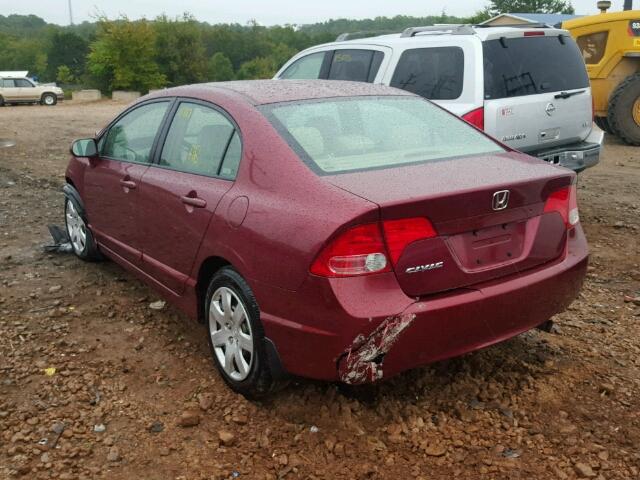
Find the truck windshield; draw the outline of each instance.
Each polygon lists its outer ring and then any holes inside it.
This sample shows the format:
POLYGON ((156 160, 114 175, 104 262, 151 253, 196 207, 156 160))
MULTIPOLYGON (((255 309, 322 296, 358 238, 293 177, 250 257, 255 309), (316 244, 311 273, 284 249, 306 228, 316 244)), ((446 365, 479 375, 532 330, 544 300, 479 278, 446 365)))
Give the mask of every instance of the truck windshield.
POLYGON ((485 99, 494 99, 563 91, 589 87, 589 82, 582 56, 575 42, 568 35, 562 35, 562 39, 557 36, 537 36, 495 39, 483 42, 485 99))

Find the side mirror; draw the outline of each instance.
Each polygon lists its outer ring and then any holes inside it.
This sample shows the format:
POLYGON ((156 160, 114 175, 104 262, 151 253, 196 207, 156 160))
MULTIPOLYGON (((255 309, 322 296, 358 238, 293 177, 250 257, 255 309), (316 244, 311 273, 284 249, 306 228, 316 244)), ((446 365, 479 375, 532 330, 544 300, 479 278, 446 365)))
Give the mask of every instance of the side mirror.
POLYGON ((96 141, 92 137, 87 139, 79 139, 74 141, 71 148, 71 153, 76 157, 89 157, 89 158, 98 156, 98 151, 96 141))

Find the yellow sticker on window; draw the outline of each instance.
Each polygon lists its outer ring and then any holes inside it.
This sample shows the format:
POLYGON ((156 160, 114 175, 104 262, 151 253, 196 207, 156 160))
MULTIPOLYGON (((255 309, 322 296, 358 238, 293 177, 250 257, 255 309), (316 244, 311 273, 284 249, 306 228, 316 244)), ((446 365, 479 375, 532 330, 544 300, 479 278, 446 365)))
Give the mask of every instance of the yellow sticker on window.
POLYGON ((193 108, 189 107, 181 107, 179 110, 179 114, 181 118, 185 119, 189 119, 191 116, 193 112, 193 108))

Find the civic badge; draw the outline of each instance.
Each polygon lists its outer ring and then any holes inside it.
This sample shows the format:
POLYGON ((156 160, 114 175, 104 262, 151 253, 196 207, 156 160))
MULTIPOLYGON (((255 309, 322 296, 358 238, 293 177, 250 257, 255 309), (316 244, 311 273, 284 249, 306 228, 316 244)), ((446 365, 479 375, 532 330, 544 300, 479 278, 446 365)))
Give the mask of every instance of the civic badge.
POLYGON ((555 112, 556 108, 553 103, 548 103, 545 109, 545 111, 550 117, 555 112))
POLYGON ((503 191, 498 191, 493 194, 492 207, 494 211, 498 211, 506 209, 508 205, 510 194, 510 190, 501 190, 503 191))

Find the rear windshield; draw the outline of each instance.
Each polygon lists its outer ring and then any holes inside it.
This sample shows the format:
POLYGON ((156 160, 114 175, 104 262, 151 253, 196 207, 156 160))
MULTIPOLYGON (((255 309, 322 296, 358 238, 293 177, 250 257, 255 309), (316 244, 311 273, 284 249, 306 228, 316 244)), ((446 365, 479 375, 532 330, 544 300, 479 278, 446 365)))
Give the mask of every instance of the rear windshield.
POLYGON ((577 46, 569 36, 547 36, 504 38, 483 42, 484 54, 484 69, 485 99, 495 99, 562 91, 589 87, 589 82, 583 59, 577 46))
POLYGON ((503 148, 459 118, 420 98, 411 96, 390 96, 386 97, 354 97, 338 99, 326 99, 262 106, 262 111, 302 159, 319 175, 364 170, 386 168, 464 156, 503 152, 503 148))

